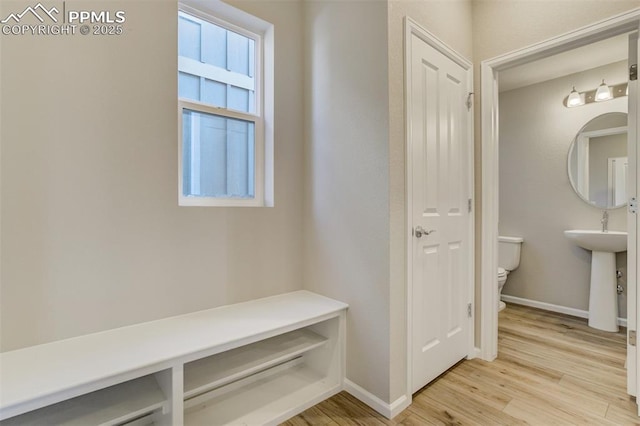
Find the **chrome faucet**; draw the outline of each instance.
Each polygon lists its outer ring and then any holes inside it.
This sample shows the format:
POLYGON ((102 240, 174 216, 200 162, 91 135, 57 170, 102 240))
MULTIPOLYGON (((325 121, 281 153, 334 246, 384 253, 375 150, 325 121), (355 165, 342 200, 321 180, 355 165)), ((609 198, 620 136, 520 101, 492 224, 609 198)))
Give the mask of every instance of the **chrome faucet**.
POLYGON ((602 226, 602 231, 603 233, 608 232, 608 211, 604 210, 606 211, 603 211, 603 215, 601 220, 602 226))

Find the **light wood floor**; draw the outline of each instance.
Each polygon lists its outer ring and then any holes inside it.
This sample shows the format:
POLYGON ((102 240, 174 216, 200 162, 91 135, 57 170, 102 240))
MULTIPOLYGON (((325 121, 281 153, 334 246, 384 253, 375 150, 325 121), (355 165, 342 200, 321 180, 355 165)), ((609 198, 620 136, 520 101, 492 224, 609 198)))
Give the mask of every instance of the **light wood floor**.
POLYGON ((347 393, 343 392, 309 409, 283 424, 287 426, 308 425, 474 425, 515 424, 549 425, 565 424, 584 425, 588 424, 603 425, 640 424, 634 401, 626 394, 625 345, 625 331, 610 333, 589 328, 584 320, 568 316, 509 304, 499 317, 499 358, 491 363, 478 360, 463 361, 414 395, 412 405, 391 421, 386 419, 347 393))

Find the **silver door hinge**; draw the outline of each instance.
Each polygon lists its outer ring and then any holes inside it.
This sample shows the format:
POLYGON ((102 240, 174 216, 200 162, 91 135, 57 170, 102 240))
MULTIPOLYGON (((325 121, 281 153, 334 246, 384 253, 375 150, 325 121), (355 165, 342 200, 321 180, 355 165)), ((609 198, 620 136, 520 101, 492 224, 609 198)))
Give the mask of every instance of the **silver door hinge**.
POLYGON ((472 212, 472 207, 473 203, 472 198, 469 198, 468 201, 468 211, 469 213, 472 212))
POLYGON ((638 202, 636 197, 631 197, 628 203, 628 208, 629 212, 633 214, 637 213, 638 209, 638 202))
POLYGON ((632 81, 637 80, 638 77, 637 64, 632 64, 629 68, 629 80, 631 80, 632 81))
POLYGON ((473 92, 469 92, 466 101, 466 105, 468 110, 471 110, 472 105, 473 92))
POLYGON ((636 331, 634 330, 629 330, 628 333, 628 344, 635 347, 636 345, 636 331))
POLYGON ((467 307, 467 309, 468 317, 471 318, 472 316, 472 303, 469 303, 467 307))

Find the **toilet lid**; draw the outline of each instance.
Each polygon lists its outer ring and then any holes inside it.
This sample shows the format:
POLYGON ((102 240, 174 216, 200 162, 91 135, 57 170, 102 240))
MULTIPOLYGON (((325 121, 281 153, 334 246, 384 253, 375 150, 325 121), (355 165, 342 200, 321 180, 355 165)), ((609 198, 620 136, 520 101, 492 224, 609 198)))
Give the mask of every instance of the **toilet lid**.
POLYGON ((498 267, 498 275, 499 277, 502 276, 506 275, 507 273, 505 269, 501 267, 498 267))

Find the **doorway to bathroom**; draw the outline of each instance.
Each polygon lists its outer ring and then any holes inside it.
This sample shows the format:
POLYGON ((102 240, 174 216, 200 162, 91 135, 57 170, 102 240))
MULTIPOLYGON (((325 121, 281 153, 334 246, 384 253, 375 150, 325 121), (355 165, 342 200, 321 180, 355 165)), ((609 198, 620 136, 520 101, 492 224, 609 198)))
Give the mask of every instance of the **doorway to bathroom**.
MULTIPOLYGON (((498 312, 496 308, 499 294, 496 290, 496 271, 498 267, 498 244, 500 205, 497 198, 500 191, 498 148, 505 142, 500 134, 502 115, 499 120, 499 105, 504 101, 510 120, 521 120, 519 124, 514 122, 514 127, 526 124, 530 117, 508 105, 508 99, 500 97, 500 86, 509 82, 500 78, 521 66, 536 61, 550 61, 560 53, 573 51, 595 43, 602 43, 619 35, 629 40, 625 47, 631 64, 635 64, 638 55, 637 36, 628 37, 629 32, 637 32, 640 21, 640 10, 620 15, 553 39, 482 63, 482 197, 481 286, 481 357, 492 361, 497 355, 498 312)), ((635 332, 637 320, 637 295, 636 288, 638 215, 630 212, 619 214, 626 217, 628 236, 627 294, 628 304, 628 329, 635 332)), ((629 178, 627 183, 629 196, 636 195, 638 154, 636 149, 638 113, 637 81, 632 79, 628 86, 628 98, 629 178)), ((577 135, 574 129, 572 135, 561 148, 558 144, 537 151, 520 153, 532 161, 540 161, 552 165, 553 150, 561 150, 565 160, 565 170, 571 167, 571 161, 567 159, 569 144, 577 135)), ((629 345, 627 358, 628 392, 635 396, 637 377, 637 354, 634 346, 629 345)), ((567 109, 561 102, 566 102, 572 86, 566 87, 566 93, 550 89, 546 92, 532 90, 526 97, 529 102, 537 102, 553 93, 558 98, 556 107, 567 109)), ((521 197, 520 207, 544 211, 552 200, 527 206, 522 188, 514 188, 510 196, 515 200, 521 197)), ((541 232, 554 232, 553 238, 564 238, 560 229, 542 230, 545 225, 544 214, 539 214, 539 220, 531 225, 540 226, 541 232)), ((544 144, 549 141, 549 135, 535 128, 532 143, 544 144)), ((594 112, 594 104, 572 109, 575 116, 594 112)), ((554 117, 552 108, 540 112, 540 119, 552 122, 554 117)), ((569 131, 566 120, 557 122, 556 131, 569 131)), ((558 226, 568 229, 582 226, 568 221, 558 226)), ((586 205, 598 214, 598 220, 591 228, 599 226, 602 211, 586 205)), ((560 180, 567 184, 572 179, 568 170, 560 180)), ((520 168, 511 172, 525 174, 529 171, 520 168)), ((563 279, 552 280, 553 285, 562 285, 563 279)), ((552 66, 548 62, 540 69, 551 70, 552 66)), ((545 175, 533 179, 549 178, 549 171, 544 171, 545 175)), ((587 89, 580 88, 577 92, 595 90, 597 86, 587 89)), ((559 197, 552 189, 548 197, 559 197)), ((554 79, 559 87, 567 83, 554 79)), ((573 203, 583 202, 573 195, 573 203)), ((624 82, 628 78, 624 65, 624 82)), ((595 105, 596 110, 605 108, 599 105, 595 105)), ((621 100, 613 99, 620 105, 621 100)))

